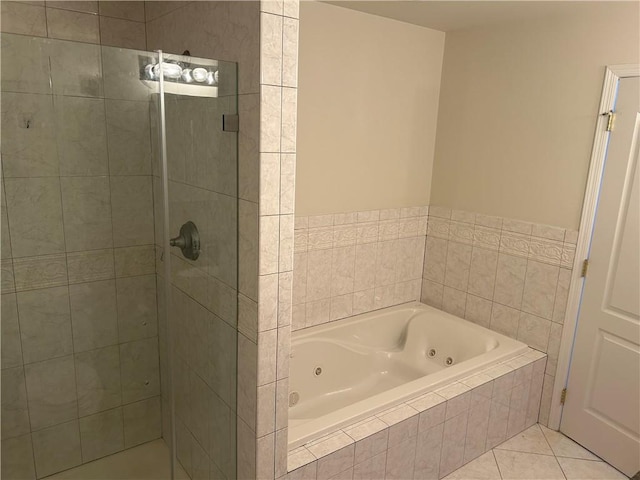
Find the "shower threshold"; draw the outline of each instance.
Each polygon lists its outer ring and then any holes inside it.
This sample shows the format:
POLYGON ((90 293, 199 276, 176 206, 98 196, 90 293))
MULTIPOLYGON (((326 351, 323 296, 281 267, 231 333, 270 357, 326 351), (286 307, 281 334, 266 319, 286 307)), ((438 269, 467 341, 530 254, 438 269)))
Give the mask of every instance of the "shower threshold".
MULTIPOLYGON (((79 466, 44 478, 48 480, 170 480, 170 451, 163 439, 158 439, 79 466)), ((188 475, 178 462, 175 480, 189 480, 188 475)))

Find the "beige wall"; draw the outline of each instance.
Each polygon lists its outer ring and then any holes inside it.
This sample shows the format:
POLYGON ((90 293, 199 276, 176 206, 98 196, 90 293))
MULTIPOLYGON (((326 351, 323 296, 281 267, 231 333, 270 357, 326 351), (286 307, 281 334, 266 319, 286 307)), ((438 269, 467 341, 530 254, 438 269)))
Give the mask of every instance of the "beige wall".
POLYGON ((298 145, 296 185, 296 214, 303 215, 401 207, 427 204, 429 198, 444 39, 444 33, 330 5, 312 2, 300 2, 298 145))
POLYGON ((568 18, 552 18, 447 34, 431 198, 431 204, 572 228, 578 228, 605 65, 639 62, 638 3, 576 3, 576 13, 568 18))

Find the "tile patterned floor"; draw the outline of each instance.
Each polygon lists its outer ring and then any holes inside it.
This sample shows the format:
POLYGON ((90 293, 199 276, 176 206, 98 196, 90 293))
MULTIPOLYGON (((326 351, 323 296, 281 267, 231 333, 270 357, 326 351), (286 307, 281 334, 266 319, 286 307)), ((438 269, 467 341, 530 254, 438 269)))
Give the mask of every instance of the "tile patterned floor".
POLYGON ((445 480, 582 480, 623 480, 627 477, 564 435, 537 424, 510 439, 445 477, 445 480))

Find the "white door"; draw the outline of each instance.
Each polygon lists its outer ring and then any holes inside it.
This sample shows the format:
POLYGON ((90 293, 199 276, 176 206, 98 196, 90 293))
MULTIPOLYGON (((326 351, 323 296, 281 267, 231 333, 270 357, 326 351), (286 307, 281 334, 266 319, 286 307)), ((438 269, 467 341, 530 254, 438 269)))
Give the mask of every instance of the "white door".
POLYGON ((561 431, 631 477, 640 470, 640 184, 640 169, 638 165, 640 142, 640 78, 621 78, 618 88, 615 122, 610 138, 590 250, 588 272, 585 280, 567 388, 567 396, 562 415, 561 431))

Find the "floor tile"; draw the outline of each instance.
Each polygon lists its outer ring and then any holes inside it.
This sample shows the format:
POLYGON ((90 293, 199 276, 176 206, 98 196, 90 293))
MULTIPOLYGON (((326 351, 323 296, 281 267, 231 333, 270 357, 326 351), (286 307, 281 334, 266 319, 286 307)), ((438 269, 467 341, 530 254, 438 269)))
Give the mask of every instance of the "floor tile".
POLYGON ((548 455, 553 455, 553 453, 539 426, 536 424, 524 431, 501 444, 496 447, 497 449, 539 454, 548 455))
POLYGON ((450 474, 443 480, 493 480, 501 478, 494 456, 493 451, 489 451, 450 474))
MULTIPOLYGON (((132 448, 48 477, 46 480, 103 480, 107 478, 111 480, 170 480, 170 451, 162 439, 158 439, 136 447, 132 448)), ((175 480, 184 480, 189 478, 178 463, 175 480)))
POLYGON ((595 461, 571 458, 557 458, 565 475, 568 480, 610 480, 618 479, 623 480, 628 478, 606 463, 601 461, 595 461))
POLYGON ((552 449, 554 454, 558 457, 565 457, 592 460, 600 460, 599 458, 578 444, 561 433, 547 428, 541 425, 539 426, 552 449))
POLYGON ((495 449, 494 454, 503 480, 564 480, 565 477, 555 457, 551 456, 526 453, 495 449))

